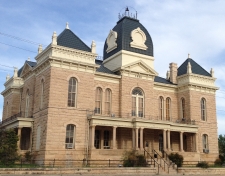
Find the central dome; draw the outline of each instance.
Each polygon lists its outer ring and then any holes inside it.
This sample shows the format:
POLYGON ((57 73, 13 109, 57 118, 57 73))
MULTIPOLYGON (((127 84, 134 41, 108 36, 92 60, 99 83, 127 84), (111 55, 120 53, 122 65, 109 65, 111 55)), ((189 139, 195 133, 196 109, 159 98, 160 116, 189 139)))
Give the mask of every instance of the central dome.
POLYGON ((105 41, 103 54, 103 58, 104 60, 108 58, 113 55, 122 50, 124 50, 140 54, 151 56, 153 56, 153 45, 151 37, 146 29, 139 21, 139 20, 125 16, 117 22, 117 25, 111 30, 114 31, 117 33, 117 38, 115 42, 116 42, 117 46, 116 48, 109 52, 107 52, 108 45, 107 44, 107 40, 105 41), (132 41, 131 32, 136 29, 138 29, 138 28, 142 31, 143 31, 146 37, 145 45, 147 46, 147 49, 145 50, 133 47, 132 48, 130 44, 132 41))

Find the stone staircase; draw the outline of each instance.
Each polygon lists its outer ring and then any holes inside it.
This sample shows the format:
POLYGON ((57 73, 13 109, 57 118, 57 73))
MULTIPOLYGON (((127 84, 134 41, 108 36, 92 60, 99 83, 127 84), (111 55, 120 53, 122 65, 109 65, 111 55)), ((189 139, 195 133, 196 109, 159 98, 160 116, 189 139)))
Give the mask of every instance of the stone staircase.
POLYGON ((169 160, 168 156, 165 152, 163 155, 161 155, 157 152, 154 149, 151 154, 145 150, 144 153, 145 157, 146 155, 148 165, 149 167, 153 167, 157 169, 156 170, 158 174, 173 175, 177 175, 177 166, 169 160))

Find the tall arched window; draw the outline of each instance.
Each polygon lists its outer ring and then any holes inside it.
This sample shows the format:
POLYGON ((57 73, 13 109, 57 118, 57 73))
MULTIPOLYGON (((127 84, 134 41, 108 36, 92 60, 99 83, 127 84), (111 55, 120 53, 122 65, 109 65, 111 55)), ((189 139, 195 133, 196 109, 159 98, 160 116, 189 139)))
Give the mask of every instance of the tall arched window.
POLYGON ((43 108, 44 94, 44 81, 42 78, 41 82, 41 86, 40 99, 40 108, 42 109, 43 108))
POLYGON ((67 149, 73 149, 75 145, 74 145, 75 143, 75 139, 74 141, 75 135, 75 125, 71 124, 68 124, 66 128, 66 132, 65 147, 67 149))
POLYGON ((28 117, 29 115, 29 105, 30 101, 29 90, 27 90, 25 102, 26 103, 25 106, 25 117, 28 117))
POLYGON ((203 134, 202 139, 203 148, 203 152, 208 153, 207 150, 209 149, 208 144, 208 135, 207 134, 203 134))
POLYGON ((76 101, 77 85, 77 81, 73 76, 72 79, 71 77, 69 81, 68 92, 68 107, 75 107, 76 105, 76 101))
POLYGON ((205 98, 202 98, 201 101, 201 120, 206 121, 206 102, 205 98))
POLYGON ((186 117, 185 104, 185 99, 183 97, 181 100, 181 118, 185 118, 186 117))
POLYGON ((164 116, 164 100, 162 96, 160 96, 159 99, 159 116, 160 120, 163 120, 164 116))
POLYGON ((102 113, 102 89, 99 87, 98 86, 96 90, 95 105, 95 113, 100 114, 102 113))
POLYGON ((171 100, 168 96, 168 98, 166 98, 166 120, 169 120, 167 121, 171 120, 171 100))
POLYGON ((139 88, 135 88, 132 92, 132 116, 141 117, 145 116, 144 115, 144 98, 143 91, 139 88))
POLYGON ((106 89, 105 96, 105 113, 108 115, 112 114, 111 113, 111 96, 112 98, 111 94, 111 90, 110 89, 106 89))

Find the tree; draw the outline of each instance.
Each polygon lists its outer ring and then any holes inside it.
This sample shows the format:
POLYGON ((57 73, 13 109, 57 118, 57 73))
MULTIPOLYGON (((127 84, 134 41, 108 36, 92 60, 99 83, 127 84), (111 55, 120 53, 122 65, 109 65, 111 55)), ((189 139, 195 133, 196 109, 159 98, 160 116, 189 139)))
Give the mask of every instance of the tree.
POLYGON ((4 165, 8 165, 16 163, 15 162, 18 158, 17 149, 17 145, 18 137, 14 130, 13 129, 9 130, 4 130, 0 129, 0 163, 4 165))
POLYGON ((225 135, 222 135, 220 134, 218 139, 219 151, 221 161, 224 162, 225 161, 224 157, 225 159, 225 135))

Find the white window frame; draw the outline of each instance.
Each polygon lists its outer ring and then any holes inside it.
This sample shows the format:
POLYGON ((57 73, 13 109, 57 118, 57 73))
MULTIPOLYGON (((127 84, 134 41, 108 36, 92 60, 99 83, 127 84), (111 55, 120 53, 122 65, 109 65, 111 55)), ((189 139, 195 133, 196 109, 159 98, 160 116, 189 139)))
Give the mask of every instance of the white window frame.
POLYGON ((207 120, 207 116, 206 109, 207 111, 206 106, 206 100, 207 99, 203 98, 201 100, 201 119, 202 121, 206 121, 207 120))
POLYGON ((25 118, 29 116, 29 106, 30 102, 29 89, 26 94, 26 99, 25 104, 26 102, 25 109, 25 118))
POLYGON ((137 117, 144 117, 144 95, 143 91, 139 88, 134 88, 136 89, 133 89, 132 94, 132 114, 130 115, 137 117), (142 100, 142 111, 139 110, 141 110, 140 107, 139 108, 141 102, 139 101, 142 100), (134 108, 133 106, 134 104, 135 106, 134 108))
POLYGON ((70 107, 76 107, 77 97, 77 79, 75 77, 71 77, 69 80, 68 85, 68 95, 67 106, 70 107), (72 90, 70 90, 70 86, 72 87, 71 89, 73 89, 73 86, 74 88, 75 86, 74 91, 72 90), (71 96, 71 99, 68 98, 71 96), (74 100, 74 105, 73 103, 74 100), (71 85, 70 83, 71 81, 71 85), (74 94, 74 98, 73 96, 74 94))
POLYGON ((73 124, 69 124, 66 126, 66 130, 65 143, 65 148, 68 149, 74 149, 75 147, 75 137, 76 131, 75 133, 76 129, 76 126, 73 124), (68 141, 70 142, 67 142, 67 138, 69 138, 69 141, 72 137, 72 142, 68 141), (67 128, 69 125, 70 127, 70 129, 68 131, 67 128), (71 127, 73 127, 73 129, 72 131, 71 127))

